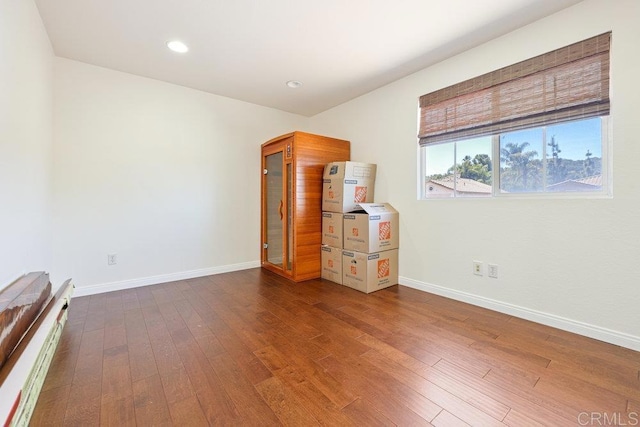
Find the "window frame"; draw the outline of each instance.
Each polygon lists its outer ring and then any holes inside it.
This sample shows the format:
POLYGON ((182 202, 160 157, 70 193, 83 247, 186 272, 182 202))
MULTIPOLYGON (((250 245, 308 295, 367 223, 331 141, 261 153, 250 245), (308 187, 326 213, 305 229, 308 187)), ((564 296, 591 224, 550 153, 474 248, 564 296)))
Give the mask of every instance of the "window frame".
MULTIPOLYGON (((419 171, 418 182, 418 200, 444 200, 469 199, 473 200, 494 199, 596 199, 613 198, 611 118, 610 114, 598 117, 601 121, 601 167, 602 185, 599 191, 548 191, 503 193, 500 188, 500 134, 491 135, 491 159, 493 167, 491 181, 492 190, 490 196, 473 196, 469 195, 463 196, 457 195, 456 187, 454 182, 454 191, 450 197, 429 197, 427 189, 426 172, 427 163, 426 149, 428 145, 418 145, 418 167, 419 171)), ((532 127, 532 129, 542 127, 544 137, 542 159, 546 160, 547 147, 546 128, 553 124, 532 127)), ((543 166, 543 174, 545 181, 547 168, 545 160, 543 166)), ((440 144, 450 144, 458 142, 458 140, 451 140, 440 144)), ((456 148, 454 144, 454 159, 458 162, 456 148)))

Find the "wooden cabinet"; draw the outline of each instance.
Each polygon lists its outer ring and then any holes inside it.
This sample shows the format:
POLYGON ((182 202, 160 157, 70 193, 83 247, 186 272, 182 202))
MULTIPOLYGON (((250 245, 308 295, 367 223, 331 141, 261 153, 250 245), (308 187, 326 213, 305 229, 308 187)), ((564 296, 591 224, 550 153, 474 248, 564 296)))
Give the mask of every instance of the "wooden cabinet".
POLYGON ((350 142, 342 140, 300 132, 293 132, 273 139, 262 144, 262 154, 261 245, 262 251, 261 262, 263 267, 295 281, 302 281, 320 277, 321 265, 321 216, 322 178, 324 165, 329 162, 350 160, 350 142))

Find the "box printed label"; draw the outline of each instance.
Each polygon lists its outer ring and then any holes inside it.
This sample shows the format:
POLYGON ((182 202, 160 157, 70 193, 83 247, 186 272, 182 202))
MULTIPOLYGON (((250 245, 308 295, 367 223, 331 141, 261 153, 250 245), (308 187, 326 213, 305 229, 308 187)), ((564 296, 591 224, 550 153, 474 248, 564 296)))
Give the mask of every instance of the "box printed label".
POLYGON ((359 177, 366 178, 371 177, 371 167, 366 167, 354 166, 353 171, 353 175, 359 177))
POLYGON ((381 278, 388 277, 390 273, 390 261, 387 257, 387 259, 383 259, 378 261, 378 278, 381 278))
POLYGON ((380 222, 379 225, 379 240, 390 240, 391 238, 391 223, 390 221, 386 221, 384 222, 380 222))
POLYGON ((360 186, 356 186, 355 189, 354 202, 358 203, 365 202, 366 200, 367 191, 367 187, 360 186))
POLYGON ((334 227, 333 225, 329 225, 328 230, 329 233, 333 234, 335 231, 334 232, 334 227))
POLYGON ((333 260, 331 259, 329 259, 328 262, 328 266, 329 268, 333 268, 334 266, 333 260))
POLYGON ((352 230, 352 234, 354 237, 358 237, 359 233, 359 231, 357 227, 353 227, 352 230))

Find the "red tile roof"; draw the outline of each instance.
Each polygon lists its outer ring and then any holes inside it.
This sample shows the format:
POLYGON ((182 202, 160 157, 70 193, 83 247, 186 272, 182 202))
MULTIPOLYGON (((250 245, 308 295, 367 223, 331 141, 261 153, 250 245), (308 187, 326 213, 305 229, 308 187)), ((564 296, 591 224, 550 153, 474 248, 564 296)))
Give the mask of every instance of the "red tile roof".
MULTIPOLYGON (((470 179, 456 177, 456 190, 461 193, 473 193, 490 194, 492 193, 492 189, 491 185, 488 185, 481 182, 470 179)), ((436 179, 429 180, 428 182, 432 182, 447 188, 454 190, 454 177, 450 175, 440 179, 436 180, 436 179)))

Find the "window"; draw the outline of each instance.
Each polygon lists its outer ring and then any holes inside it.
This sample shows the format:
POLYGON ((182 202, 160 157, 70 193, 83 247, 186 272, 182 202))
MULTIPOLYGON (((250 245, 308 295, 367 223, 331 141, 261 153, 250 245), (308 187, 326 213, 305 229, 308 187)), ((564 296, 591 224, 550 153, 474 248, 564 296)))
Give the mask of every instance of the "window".
POLYGON ((539 194, 559 196, 573 194, 604 195, 610 186, 607 164, 609 99, 609 50, 611 34, 607 33, 420 97, 420 139, 422 195, 426 198, 481 197, 539 194))
POLYGON ((426 170, 425 179, 425 196, 430 198, 441 197, 487 197, 492 195, 492 175, 493 171, 491 158, 492 150, 492 137, 481 137, 457 142, 445 143, 427 146, 422 149, 424 154, 426 170))

